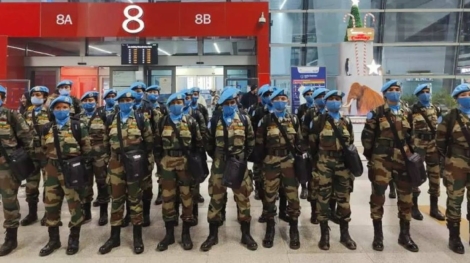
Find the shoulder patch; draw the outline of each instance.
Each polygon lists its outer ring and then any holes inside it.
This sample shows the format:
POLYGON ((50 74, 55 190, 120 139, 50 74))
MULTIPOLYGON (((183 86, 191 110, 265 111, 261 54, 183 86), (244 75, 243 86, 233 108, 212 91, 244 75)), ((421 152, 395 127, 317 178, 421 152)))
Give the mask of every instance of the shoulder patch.
POLYGON ((371 111, 367 114, 366 119, 368 120, 372 119, 374 116, 373 112, 371 111))
POLYGON ((441 123, 443 119, 442 116, 439 116, 437 120, 437 123, 440 124, 441 123))

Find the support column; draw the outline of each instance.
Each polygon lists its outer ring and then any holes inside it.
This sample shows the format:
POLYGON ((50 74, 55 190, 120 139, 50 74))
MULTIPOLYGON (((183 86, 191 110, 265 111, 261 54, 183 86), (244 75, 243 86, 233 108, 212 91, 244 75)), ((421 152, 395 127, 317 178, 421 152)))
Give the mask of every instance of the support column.
POLYGON ((0 36, 0 79, 6 79, 7 77, 7 69, 8 51, 8 46, 7 48, 8 42, 8 37, 6 36, 0 36))
MULTIPOLYGON (((263 25, 257 25, 261 27, 258 32, 256 42, 257 40, 257 66, 258 86, 260 87, 266 84, 270 84, 270 53, 269 40, 270 21, 266 21, 268 22, 263 25)), ((270 17, 267 9, 264 13, 266 17, 270 17)))

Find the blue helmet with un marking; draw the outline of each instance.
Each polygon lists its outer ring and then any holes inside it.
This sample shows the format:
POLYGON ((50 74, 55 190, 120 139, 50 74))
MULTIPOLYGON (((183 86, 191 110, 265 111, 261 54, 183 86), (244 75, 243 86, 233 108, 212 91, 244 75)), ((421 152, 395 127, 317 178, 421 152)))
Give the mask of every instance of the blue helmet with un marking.
POLYGON ((423 90, 427 88, 430 89, 431 87, 431 83, 425 83, 427 84, 422 84, 418 85, 416 89, 414 91, 414 95, 416 95, 416 96, 423 90))
POLYGON ((4 86, 0 85, 0 93, 2 93, 6 94, 7 92, 6 88, 4 86))
POLYGON ((158 91, 162 90, 161 89, 159 85, 152 85, 148 87, 147 87, 145 91, 147 92, 155 90, 158 91))
POLYGON ((74 83, 70 80, 64 80, 60 81, 57 85, 56 88, 58 88, 65 85, 69 85, 72 86, 73 84, 74 83))
POLYGON ((326 100, 330 97, 335 96, 340 96, 338 97, 343 98, 345 94, 346 93, 336 90, 332 90, 328 92, 327 92, 324 97, 323 99, 326 100))
POLYGON ((385 93, 390 87, 395 86, 401 87, 401 83, 397 80, 391 80, 387 82, 382 86, 381 91, 383 93, 385 93))
POLYGON ((465 84, 461 84, 454 88, 454 90, 453 90, 451 95, 454 99, 455 98, 461 93, 465 92, 470 91, 470 88, 468 84, 464 83, 465 84))
POLYGON ((184 94, 180 92, 176 92, 178 93, 173 93, 167 100, 166 104, 168 105, 166 106, 170 106, 171 102, 175 101, 176 100, 183 100, 184 102, 185 98, 185 94, 184 94))
POLYGON ((323 88, 319 88, 314 91, 312 96, 314 99, 324 93, 326 94, 328 91, 329 93, 329 89, 323 88))
POLYGON ((50 109, 53 110, 54 106, 58 103, 66 103, 70 105, 72 105, 72 101, 71 97, 67 96, 60 96, 58 97, 52 101, 50 105, 50 109))
POLYGON ((118 101, 122 98, 131 98, 135 99, 136 97, 136 92, 131 89, 125 89, 127 90, 120 91, 116 97, 115 100, 118 101))
POLYGON ((115 89, 110 89, 106 91, 106 93, 105 91, 103 95, 103 99, 106 99, 107 96, 111 94, 113 94, 117 95, 117 90, 115 89))
POLYGON ((265 93, 270 91, 271 87, 269 84, 266 84, 262 86, 258 89, 258 91, 257 95, 260 97, 264 95, 265 93))
POLYGON ((46 95, 50 94, 49 93, 49 89, 47 87, 43 86, 36 86, 32 88, 31 87, 30 93, 29 91, 30 97, 33 92, 41 92, 45 94, 46 95))
POLYGON ((273 100, 275 97, 280 96, 287 96, 284 91, 284 89, 280 89, 280 88, 273 87, 273 91, 269 98, 271 99, 269 100, 273 100))
POLYGON ((147 86, 145 83, 138 81, 140 82, 135 82, 131 84, 129 88, 132 90, 139 89, 141 89, 146 90, 147 86))
POLYGON ((95 98, 95 100, 98 100, 99 94, 97 91, 88 91, 90 92, 86 92, 81 98, 81 101, 85 100, 83 99, 91 98, 95 98))
POLYGON ((232 89, 228 89, 223 92, 220 97, 217 103, 221 105, 227 100, 235 99, 237 97, 238 93, 238 89, 234 88, 232 89))

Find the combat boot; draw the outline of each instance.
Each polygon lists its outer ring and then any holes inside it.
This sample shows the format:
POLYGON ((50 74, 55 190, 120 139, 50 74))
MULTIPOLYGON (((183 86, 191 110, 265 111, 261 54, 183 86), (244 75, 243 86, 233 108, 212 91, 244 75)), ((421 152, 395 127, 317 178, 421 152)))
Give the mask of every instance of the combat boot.
POLYGON ((119 226, 111 226, 111 233, 110 238, 106 241, 104 245, 99 248, 100 255, 101 254, 105 254, 109 253, 112 249, 120 246, 120 237, 121 227, 119 226))
POLYGON ((396 194, 396 190, 395 183, 391 180, 389 183, 389 198, 392 199, 396 199, 397 195, 396 194))
POLYGON ((200 250, 205 252, 209 251, 212 247, 213 246, 218 244, 218 230, 220 223, 216 222, 211 222, 209 225, 209 235, 207 239, 201 244, 200 250))
POLYGON ((334 223, 337 224, 339 224, 339 220, 336 214, 336 207, 337 203, 336 200, 332 199, 330 199, 329 202, 330 212, 330 216, 329 220, 334 223))
POLYGON ((412 200, 413 204, 411 210, 411 215, 413 219, 421 221, 422 219, 423 221, 423 216, 419 210, 418 205, 418 198, 419 194, 413 194, 412 200))
POLYGON ((325 222, 320 222, 321 235, 320 240, 318 244, 318 247, 322 250, 329 250, 330 246, 329 239, 330 241, 330 238, 329 233, 330 229, 328 225, 328 221, 323 221, 325 222))
POLYGON ((261 223, 265 223, 267 222, 266 211, 263 209, 262 213, 258 219, 258 222, 261 223))
POLYGON ((198 224, 198 204, 197 202, 193 202, 193 214, 194 220, 191 224, 191 226, 197 226, 198 224))
POLYGON ((258 246, 258 244, 256 243, 251 235, 250 230, 250 222, 241 222, 241 233, 242 231, 241 243, 246 246, 247 249, 252 250, 252 251, 257 250, 258 246))
POLYGON ((92 217, 91 212, 91 203, 89 202, 82 204, 82 207, 84 215, 84 219, 82 224, 85 224, 91 221, 92 217))
POLYGON ((289 222, 290 220, 287 214, 287 199, 284 191, 282 189, 279 194, 279 219, 286 222, 289 222))
POLYGON ((349 222, 342 220, 340 222, 340 243, 344 245, 347 248, 351 250, 356 250, 357 246, 354 240, 350 237, 349 230, 349 222))
POLYGON ((38 220, 37 209, 37 202, 28 202, 29 214, 20 222, 21 226, 27 226, 32 224, 38 220))
POLYGON ((144 246, 142 236, 142 226, 140 225, 134 225, 133 228, 133 243, 134 249, 133 249, 135 254, 139 254, 143 253, 144 249, 144 246))
POLYGON ((123 223, 122 221, 121 227, 125 227, 129 226, 131 220, 130 217, 130 213, 131 213, 130 209, 130 205, 129 201, 126 200, 125 202, 126 212, 125 217, 123 219, 123 223))
POLYGON ((49 240, 45 247, 43 247, 40 251, 39 256, 47 256, 49 255, 61 247, 59 232, 59 227, 50 227, 48 228, 49 236, 49 240))
POLYGON ((440 212, 438 205, 438 197, 436 196, 430 196, 430 216, 440 221, 444 221, 445 220, 445 216, 440 212))
POLYGON ((373 250, 378 251, 383 251, 384 247, 383 240, 382 220, 373 220, 374 234, 374 236, 372 246, 373 250))
POLYGON ((449 230, 449 240, 448 247, 454 252, 460 254, 464 254, 465 250, 462 242, 460 236, 460 222, 456 223, 447 221, 447 226, 449 230))
POLYGON ((308 190, 305 184, 302 184, 301 186, 301 190, 300 199, 307 199, 308 195, 308 190))
POLYGON ((399 244, 409 251, 414 252, 418 252, 419 250, 418 246, 415 244, 410 235, 410 222, 402 219, 400 219, 400 232, 399 236, 398 241, 399 244))
POLYGON ((163 240, 158 243, 157 250, 160 251, 164 251, 168 249, 168 246, 175 243, 175 239, 174 232, 175 222, 173 221, 169 221, 171 222, 165 222, 166 234, 163 240))
POLYGON ((311 215, 310 222, 313 224, 319 224, 317 217, 316 208, 316 203, 317 201, 315 200, 310 202, 311 206, 311 215))
POLYGON ((143 212, 143 218, 142 227, 146 227, 150 226, 150 212, 151 200, 145 199, 142 200, 143 206, 142 204, 143 212))
POLYGON ((79 250, 79 246, 80 230, 81 230, 80 226, 70 227, 70 233, 68 241, 68 246, 66 252, 67 255, 72 255, 76 254, 79 250))
POLYGON ((266 231, 265 236, 262 243, 264 248, 269 248, 273 247, 273 243, 275 234, 275 224, 274 219, 268 219, 267 222, 266 227, 266 231))
POLYGON ((13 250, 17 248, 17 232, 18 228, 7 228, 6 230, 5 241, 0 248, 0 256, 4 256, 10 254, 13 250))
POLYGON ((107 224, 108 222, 108 203, 103 203, 105 204, 100 204, 100 215, 98 223, 99 226, 103 226, 107 224))
POLYGON ((289 245, 290 248, 295 250, 300 248, 300 242, 298 226, 298 221, 296 220, 291 220, 289 223, 290 227, 289 232, 289 236, 290 240, 289 245))
POLYGON ((159 205, 163 203, 162 196, 162 189, 160 183, 158 187, 158 192, 157 197, 154 203, 155 205, 159 205))
POLYGON ((191 239, 190 230, 191 225, 192 227, 192 223, 190 222, 183 222, 182 236, 181 241, 182 239, 182 246, 184 250, 191 250, 193 247, 193 243, 191 239))

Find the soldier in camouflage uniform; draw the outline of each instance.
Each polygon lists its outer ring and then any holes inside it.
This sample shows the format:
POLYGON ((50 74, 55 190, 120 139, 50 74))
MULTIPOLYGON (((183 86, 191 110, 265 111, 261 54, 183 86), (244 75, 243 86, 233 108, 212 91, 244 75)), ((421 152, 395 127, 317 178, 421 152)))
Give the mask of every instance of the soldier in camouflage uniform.
POLYGON ((164 251, 168 249, 168 246, 175 242, 174 232, 174 228, 177 221, 178 214, 175 208, 175 200, 180 199, 183 208, 181 218, 183 222, 182 237, 182 245, 183 249, 188 250, 192 249, 193 245, 190 234, 190 228, 195 222, 193 214, 193 197, 191 189, 191 184, 194 179, 191 176, 183 148, 193 151, 200 147, 203 147, 201 134, 197 123, 195 119, 188 115, 183 115, 184 101, 185 94, 179 93, 175 93, 168 98, 167 104, 170 113, 160 121, 156 130, 155 143, 156 152, 161 154, 156 156, 157 162, 161 163, 162 169, 160 176, 160 183, 163 190, 163 194, 162 216, 165 223, 166 233, 165 237, 158 245, 157 250, 164 251), (185 145, 180 145, 179 141, 176 136, 176 132, 173 128, 173 124, 177 130, 182 140, 185 145), (179 198, 177 195, 177 188, 179 188, 179 198))
MULTIPOLYGON (((267 84, 262 86, 258 90, 258 96, 261 101, 257 106, 252 108, 253 109, 251 113, 249 111, 249 115, 251 118, 251 123, 256 124, 266 115, 272 113, 272 104, 270 98, 269 98, 272 93, 272 90, 270 85, 267 84)), ((258 218, 258 222, 262 223, 266 223, 266 215, 267 209, 265 201, 265 197, 264 184, 262 173, 262 163, 253 163, 253 179, 255 182, 255 199, 262 201, 263 207, 261 216, 258 218)), ((255 134, 256 134, 258 126, 256 125, 252 126, 255 134)), ((284 211, 285 214, 285 208, 284 211)))
POLYGON ((87 124, 88 132, 91 138, 92 150, 91 157, 93 157, 93 172, 89 178, 88 185, 83 194, 83 201, 84 223, 90 222, 91 218, 91 204, 94 195, 93 188, 93 174, 96 179, 96 181, 98 192, 97 200, 100 205, 100 217, 98 221, 98 226, 105 226, 108 222, 108 204, 110 200, 109 186, 106 181, 107 171, 107 161, 110 159, 106 148, 103 142, 106 129, 106 123, 107 115, 103 108, 97 109, 97 104, 99 93, 95 91, 89 91, 82 96, 81 101, 82 108, 85 109, 77 116, 83 123, 87 124))
POLYGON ((298 249, 300 246, 298 226, 298 218, 300 214, 299 193, 299 183, 296 177, 293 164, 294 158, 287 148, 288 143, 298 150, 302 142, 299 120, 292 114, 288 113, 286 109, 288 98, 285 94, 283 89, 274 89, 270 97, 273 107, 273 113, 265 116, 261 120, 258 125, 256 137, 256 144, 262 146, 267 154, 263 162, 263 171, 265 195, 265 200, 267 208, 266 216, 267 220, 266 234, 263 240, 263 246, 267 248, 272 248, 275 232, 275 226, 274 217, 276 214, 276 207, 275 203, 276 195, 279 191, 279 187, 283 187, 285 192, 288 203, 286 211, 289 217, 290 230, 289 231, 290 241, 289 245, 291 249, 298 249), (286 131, 289 141, 287 143, 284 138, 275 122, 274 118, 276 118, 286 131))
MULTIPOLYGON (((255 144, 253 129, 247 116, 237 112, 238 107, 235 99, 238 91, 234 89, 222 93, 218 103, 223 106, 222 114, 211 120, 208 128, 206 149, 212 157, 213 161, 209 183, 209 194, 211 198, 208 210, 208 219, 210 232, 208 237, 201 247, 201 251, 209 251, 212 247, 218 243, 218 229, 222 221, 221 212, 224 205, 227 189, 222 183, 226 161, 229 157, 225 151, 227 148, 229 155, 235 157, 239 160, 246 160, 251 153, 255 144), (230 145, 225 145, 224 132, 226 128, 227 136, 227 140, 230 145)), ((232 188, 234 196, 238 209, 238 220, 241 225, 241 230, 242 234, 241 241, 249 250, 256 250, 258 246, 250 234, 250 224, 251 218, 249 197, 252 191, 252 181, 247 169, 240 187, 236 189, 232 188)))
POLYGON ((112 204, 111 209, 111 236, 99 250, 102 255, 108 253, 114 248, 120 246, 120 229, 123 222, 124 206, 126 199, 129 204, 131 213, 130 215, 133 226, 133 250, 135 254, 141 254, 144 250, 144 245, 142 239, 143 210, 142 205, 142 186, 145 180, 128 181, 126 172, 123 165, 122 159, 122 155, 130 151, 139 149, 148 152, 152 151, 154 141, 149 120, 137 111, 133 110, 136 94, 133 90, 128 89, 120 92, 116 98, 119 108, 115 115, 110 115, 107 120, 107 132, 105 133, 104 142, 109 145, 110 151, 110 155, 107 178, 108 182, 111 187, 112 204), (122 129, 121 140, 118 135, 118 124, 122 129), (121 143, 125 149, 121 149, 121 143), (118 123, 119 118, 121 123, 118 123))
MULTIPOLYGON (((12 252, 17 246, 17 232, 21 216, 19 211, 20 209, 17 196, 20 183, 16 177, 11 173, 5 156, 0 156, 0 193, 2 201, 4 220, 5 220, 3 225, 6 230, 5 241, 0 248, 0 256, 4 256, 12 252)), ((18 145, 22 145, 32 155, 33 133, 20 114, 15 111, 7 109, 3 107, 3 101, 5 100, 7 91, 4 87, 0 85, 0 137, 2 146, 9 155, 18 145)))
MULTIPOLYGON (((38 167, 34 175, 26 179, 26 202, 28 203, 29 211, 28 215, 20 222, 22 226, 27 226, 32 224, 38 220, 37 209, 37 205, 39 201, 39 186, 41 179, 41 162, 44 161, 45 157, 42 151, 40 133, 41 135, 41 126, 49 122, 49 111, 44 105, 45 102, 49 93, 49 88, 42 86, 38 86, 31 88, 30 93, 31 103, 34 104, 26 110, 24 114, 24 118, 26 122, 30 127, 34 135, 33 149, 34 151, 33 157, 37 167, 38 167)), ((41 224, 45 226, 46 215, 44 214, 41 224)), ((44 199, 44 192, 43 197, 44 199)))
POLYGON ((70 114, 72 103, 72 99, 68 96, 60 96, 51 102, 50 109, 53 114, 53 122, 46 124, 43 129, 42 144, 47 161, 45 168, 46 173, 44 186, 46 195, 45 200, 45 206, 47 214, 46 226, 48 227, 49 236, 49 240, 45 247, 40 250, 40 256, 46 256, 52 253, 56 250, 61 247, 59 232, 59 227, 61 207, 64 197, 67 201, 71 217, 69 224, 70 232, 66 254, 71 255, 76 254, 79 249, 79 240, 81 227, 84 217, 81 206, 81 202, 78 190, 68 188, 65 184, 65 176, 62 172, 62 167, 59 162, 58 151, 55 146, 54 131, 57 127, 61 155, 61 159, 65 160, 73 157, 82 156, 88 156, 91 152, 91 139, 85 124, 78 121, 73 121, 70 114), (73 131, 76 128, 80 134, 81 138, 76 138, 73 131))
POLYGON ((457 109, 453 109, 444 116, 439 118, 437 129, 436 142, 439 153, 445 156, 444 182, 447 192, 447 207, 446 212, 447 226, 449 230, 449 240, 448 247, 457 254, 464 254, 465 250, 460 237, 461 209, 466 187, 467 193, 467 212, 466 219, 470 221, 470 181, 469 177, 470 171, 470 142, 468 136, 470 132, 469 128, 470 124, 470 88, 467 83, 456 86, 451 95, 458 103, 457 109))
MULTIPOLYGON (((313 99, 314 106, 309 108, 308 108, 301 121, 301 129, 303 138, 308 139, 311 130, 310 127, 310 123, 318 116, 326 112, 325 102, 323 99, 326 94, 330 91, 325 88, 317 88, 310 94, 312 95, 306 97, 307 101, 313 99)), ((310 203, 311 211, 311 215, 310 222, 313 224, 318 224, 317 212, 316 212, 318 188, 318 177, 314 176, 316 175, 312 170, 312 177, 308 185, 308 200, 310 203)), ((330 208, 330 220, 336 223, 338 223, 336 215, 336 199, 334 196, 334 188, 329 200, 330 208)), ((310 157, 314 164, 317 160, 317 155, 311 155, 310 157)), ((315 165, 311 166, 315 168, 315 165)))
POLYGON ((48 97, 48 99, 45 105, 47 107, 49 107, 52 101, 58 97, 59 95, 68 96, 72 97, 72 103, 73 105, 70 110, 71 110, 71 116, 75 114, 77 114, 81 112, 80 101, 79 99, 73 96, 70 96, 70 93, 72 88, 73 82, 69 80, 63 80, 57 84, 55 92, 51 94, 48 97))
POLYGON ((314 164, 313 180, 318 181, 318 196, 317 211, 321 229, 321 237, 318 245, 321 250, 329 250, 330 246, 329 239, 329 231, 328 222, 330 210, 329 200, 333 192, 335 193, 338 201, 338 208, 336 212, 339 219, 340 229, 340 242, 350 250, 356 250, 356 242, 350 237, 348 226, 351 219, 350 194, 352 190, 354 178, 349 169, 345 167, 345 163, 343 151, 340 140, 335 133, 331 123, 335 124, 342 135, 342 139, 346 145, 350 145, 354 143, 354 134, 351 122, 348 117, 342 116, 339 112, 341 108, 344 93, 336 90, 331 90, 324 97, 327 112, 320 115, 313 120, 310 124, 309 144, 312 156, 318 156, 314 164))
MULTIPOLYGON (((412 145, 414 145, 414 151, 421 155, 425 160, 429 180, 430 208, 430 216, 435 218, 440 221, 444 221, 445 219, 444 215, 439 211, 438 204, 438 198, 440 194, 440 164, 439 166, 440 157, 436 147, 436 143, 435 141, 437 121, 441 114, 440 109, 431 103, 430 84, 421 84, 414 90, 414 95, 418 97, 418 102, 412 106, 408 119, 412 129, 412 145)), ((419 210, 418 205, 418 197, 420 194, 420 189, 417 187, 413 189, 413 198, 412 217, 417 220, 423 220, 423 216, 419 210)))
POLYGON ((361 138, 364 149, 364 155, 367 159, 368 163, 369 179, 372 184, 372 193, 370 199, 371 217, 373 221, 374 229, 374 239, 372 244, 373 250, 380 251, 384 250, 382 228, 383 206, 385 202, 385 192, 390 181, 394 181, 397 187, 398 199, 398 216, 400 220, 400 231, 398 243, 411 252, 418 252, 419 249, 410 236, 410 229, 412 198, 412 190, 411 181, 407 175, 405 163, 399 147, 395 142, 395 138, 386 117, 387 115, 393 121, 396 127, 398 135, 406 153, 409 155, 411 150, 409 146, 411 128, 407 118, 408 112, 400 106, 401 84, 396 80, 392 80, 384 84, 381 90, 385 99, 385 104, 375 109, 368 113, 365 125, 361 138))

